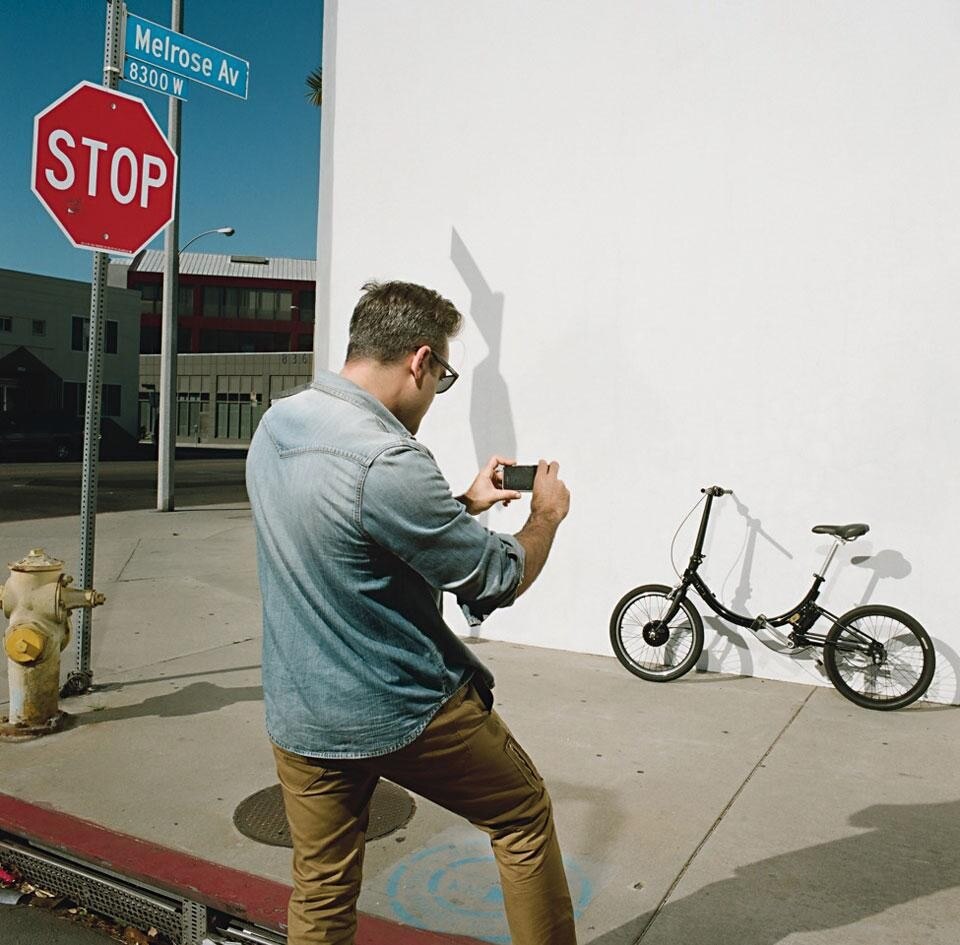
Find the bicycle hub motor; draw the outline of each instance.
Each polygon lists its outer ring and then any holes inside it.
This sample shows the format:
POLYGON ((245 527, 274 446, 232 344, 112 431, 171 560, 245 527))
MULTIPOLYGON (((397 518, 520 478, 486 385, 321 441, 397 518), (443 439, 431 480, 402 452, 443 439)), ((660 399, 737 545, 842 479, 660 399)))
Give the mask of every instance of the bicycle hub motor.
POLYGON ((664 645, 667 641, 669 637, 669 630, 667 625, 661 620, 654 620, 645 624, 642 631, 642 635, 644 640, 648 645, 656 647, 664 645))

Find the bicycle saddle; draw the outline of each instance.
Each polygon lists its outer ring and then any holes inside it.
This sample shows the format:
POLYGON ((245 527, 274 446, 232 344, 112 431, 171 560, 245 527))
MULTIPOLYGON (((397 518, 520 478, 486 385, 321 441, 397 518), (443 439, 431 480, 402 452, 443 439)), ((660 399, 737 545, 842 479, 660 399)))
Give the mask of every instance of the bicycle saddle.
POLYGON ((869 531, 869 525, 861 523, 838 525, 818 525, 812 528, 812 532, 818 534, 826 534, 834 536, 844 541, 851 541, 865 534, 869 531))

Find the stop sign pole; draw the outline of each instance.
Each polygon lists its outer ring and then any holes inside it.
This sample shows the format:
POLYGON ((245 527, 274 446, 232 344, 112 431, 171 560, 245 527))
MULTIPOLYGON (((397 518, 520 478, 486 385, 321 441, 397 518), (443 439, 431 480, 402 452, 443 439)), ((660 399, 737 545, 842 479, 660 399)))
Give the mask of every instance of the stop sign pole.
MULTIPOLYGON (((93 587, 98 474, 97 467, 99 452, 104 331, 103 327, 109 258, 107 252, 96 252, 94 256, 90 310, 81 503, 80 570, 81 587, 93 587)), ((63 695, 79 694, 87 691, 92 683, 91 652, 92 608, 82 608, 78 622, 74 670, 69 674, 62 691, 63 695)), ((122 0, 107 0, 103 73, 102 85, 112 90, 117 90, 121 73, 120 48, 123 8, 122 0)))

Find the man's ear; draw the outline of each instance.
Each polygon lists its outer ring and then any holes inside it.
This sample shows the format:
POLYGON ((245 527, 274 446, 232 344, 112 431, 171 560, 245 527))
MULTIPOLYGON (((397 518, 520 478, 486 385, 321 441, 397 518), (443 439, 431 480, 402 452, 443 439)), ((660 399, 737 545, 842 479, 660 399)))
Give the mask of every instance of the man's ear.
POLYGON ((419 388, 430 369, 429 361, 431 353, 431 348, 423 344, 414 354, 410 362, 410 369, 419 388))

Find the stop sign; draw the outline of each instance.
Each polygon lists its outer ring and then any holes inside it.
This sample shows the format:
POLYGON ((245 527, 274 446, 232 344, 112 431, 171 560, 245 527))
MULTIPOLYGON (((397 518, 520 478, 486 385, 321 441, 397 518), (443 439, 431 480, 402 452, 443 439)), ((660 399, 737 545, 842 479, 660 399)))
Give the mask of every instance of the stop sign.
POLYGON ((32 179, 32 189, 75 247, 133 255, 151 241, 172 219, 177 168, 177 158, 143 100, 84 81, 35 116, 32 179))

